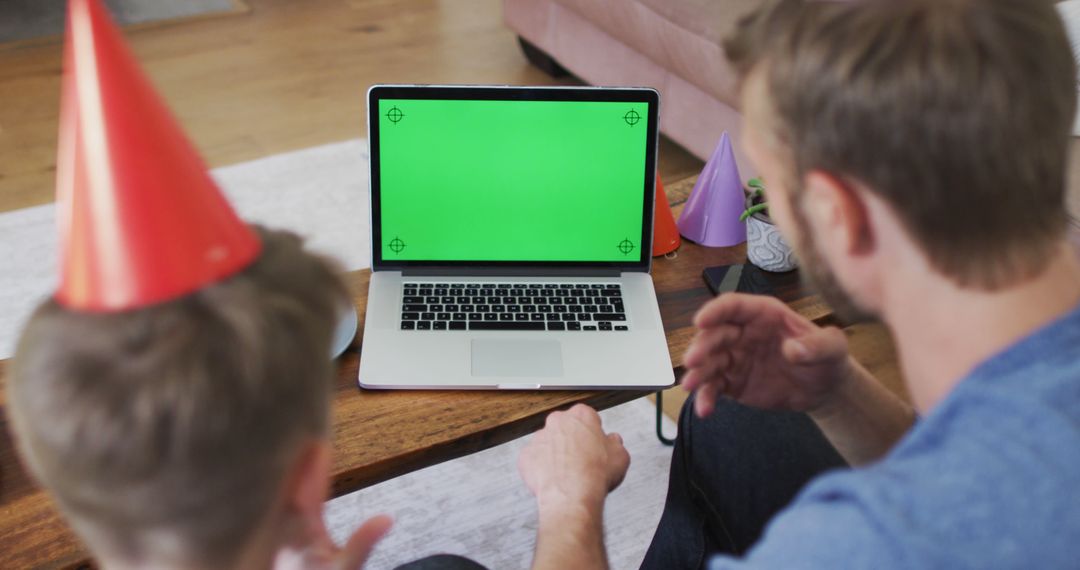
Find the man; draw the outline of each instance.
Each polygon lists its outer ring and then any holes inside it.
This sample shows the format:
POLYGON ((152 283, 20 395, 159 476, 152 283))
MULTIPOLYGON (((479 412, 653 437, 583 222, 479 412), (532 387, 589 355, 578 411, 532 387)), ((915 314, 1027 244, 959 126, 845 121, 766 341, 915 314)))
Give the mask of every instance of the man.
MULTIPOLYGON (((304 249, 296 235, 250 227, 237 217, 205 171, 205 166, 143 74, 99 1, 72 0, 69 5, 58 164, 57 202, 61 232, 61 274, 57 291, 37 309, 22 333, 11 368, 7 399, 21 456, 103 568, 359 568, 392 522, 384 515, 369 520, 339 549, 331 540, 321 516, 330 480, 329 416, 333 366, 329 345, 336 320, 352 306, 334 265, 304 249)), ((457 557, 437 556, 405 565, 412 569, 477 567, 457 557)))
MULTIPOLYGON (((1080 266, 1067 243, 1064 198, 1066 147, 1076 104, 1076 70, 1061 22, 1050 3, 1019 0, 921 0, 842 3, 781 0, 748 17, 724 47, 740 75, 746 149, 767 181, 770 214, 800 255, 805 276, 842 316, 878 316, 894 336, 914 410, 888 392, 848 355, 842 331, 815 327, 775 299, 730 293, 707 304, 694 319, 699 330, 685 357, 684 387, 696 392, 683 411, 665 511, 643 566, 650 568, 1073 568, 1080 557, 1080 506, 1075 489, 1080 471, 1080 266)), ((624 474, 628 461, 591 411, 584 407, 554 415, 522 456, 519 467, 541 506, 537 567, 602 567, 604 562, 600 518, 605 494, 624 474)))

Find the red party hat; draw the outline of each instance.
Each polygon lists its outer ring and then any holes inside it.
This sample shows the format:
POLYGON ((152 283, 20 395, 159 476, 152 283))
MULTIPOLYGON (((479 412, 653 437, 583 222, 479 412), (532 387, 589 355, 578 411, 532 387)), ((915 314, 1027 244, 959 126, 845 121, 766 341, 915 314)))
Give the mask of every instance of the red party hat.
POLYGON ((70 309, 99 312, 132 309, 178 298, 242 270, 258 256, 262 245, 253 230, 237 217, 207 172, 206 166, 144 74, 99 0, 70 0, 65 44, 57 173, 57 198, 60 235, 61 280, 55 298, 70 309))
POLYGON ((664 255, 678 248, 681 244, 681 238, 669 203, 659 175, 657 175, 654 205, 654 226, 652 256, 664 255))

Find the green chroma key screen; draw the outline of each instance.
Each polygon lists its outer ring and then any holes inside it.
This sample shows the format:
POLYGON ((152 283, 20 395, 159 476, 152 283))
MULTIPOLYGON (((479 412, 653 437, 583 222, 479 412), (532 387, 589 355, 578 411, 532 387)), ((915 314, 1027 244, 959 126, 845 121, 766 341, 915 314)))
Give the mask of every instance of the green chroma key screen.
POLYGON ((379 100, 379 150, 381 233, 381 257, 387 261, 453 261, 636 262, 640 257, 643 219, 648 103, 639 102, 450 100, 379 100))

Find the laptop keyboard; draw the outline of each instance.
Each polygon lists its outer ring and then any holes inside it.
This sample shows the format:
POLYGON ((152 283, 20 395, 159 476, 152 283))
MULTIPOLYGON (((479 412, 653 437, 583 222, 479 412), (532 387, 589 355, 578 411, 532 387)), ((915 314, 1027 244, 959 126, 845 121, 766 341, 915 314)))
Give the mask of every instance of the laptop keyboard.
POLYGON ((616 284, 490 283, 448 283, 408 282, 403 284, 402 298, 401 329, 405 330, 592 331, 629 331, 620 285, 616 284))

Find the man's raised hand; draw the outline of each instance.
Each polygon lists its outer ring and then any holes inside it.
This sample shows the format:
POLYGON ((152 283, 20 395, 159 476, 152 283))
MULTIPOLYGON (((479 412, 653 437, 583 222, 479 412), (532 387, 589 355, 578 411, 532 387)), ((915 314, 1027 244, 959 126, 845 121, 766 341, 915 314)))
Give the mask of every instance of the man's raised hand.
POLYGON ((726 396, 746 405, 767 409, 811 411, 824 404, 840 384, 851 379, 854 371, 843 332, 835 328, 821 328, 799 315, 778 299, 765 296, 731 293, 722 295, 705 305, 694 318, 698 331, 683 359, 687 371, 681 382, 685 389, 697 392, 695 410, 700 417, 711 413, 719 397, 726 396))

